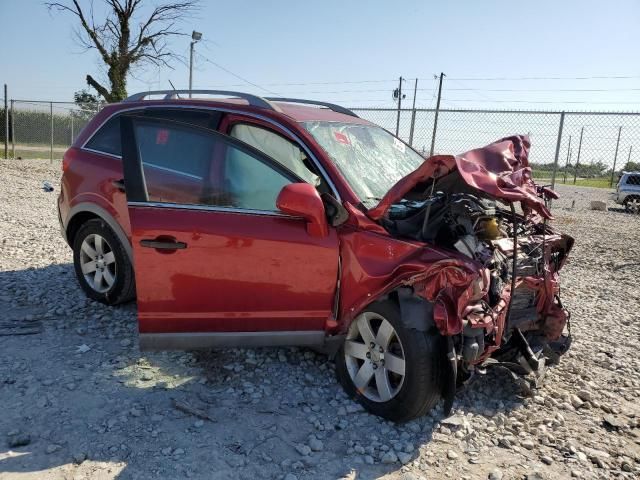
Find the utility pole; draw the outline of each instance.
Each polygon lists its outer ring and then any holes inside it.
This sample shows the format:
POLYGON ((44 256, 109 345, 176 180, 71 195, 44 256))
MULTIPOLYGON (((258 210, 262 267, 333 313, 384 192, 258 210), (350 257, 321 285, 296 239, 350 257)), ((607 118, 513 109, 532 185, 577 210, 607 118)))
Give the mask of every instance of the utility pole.
POLYGON ((631 160, 632 146, 629 147, 629 152, 628 157, 627 164, 630 163, 631 160))
POLYGON ((401 75, 399 78, 399 86, 394 93, 394 97, 397 93, 398 105, 397 112, 396 133, 396 137, 400 136, 399 135, 400 118, 401 112, 402 90, 402 85, 403 79, 401 75))
POLYGON ((622 126, 619 127, 619 128, 616 146, 614 157, 613 167, 612 170, 610 183, 610 187, 614 186, 613 185, 614 178, 617 160, 618 150, 619 150, 619 146, 621 135, 622 126))
POLYGON ((192 98, 192 94, 191 92, 192 88, 193 72, 193 64, 194 46, 202 37, 202 33, 198 32, 194 30, 192 33, 192 40, 190 43, 190 52, 189 75, 189 98, 192 98))
POLYGON ((430 156, 433 156, 434 152, 435 143, 437 128, 438 119, 440 107, 441 99, 442 88, 443 78, 445 74, 441 72, 439 81, 439 85, 437 101, 435 113, 434 124, 432 135, 432 139, 430 151, 430 156))
POLYGON ((412 116, 410 128, 409 143, 412 147, 413 142, 414 128, 415 124, 416 112, 416 101, 417 91, 418 79, 417 77, 415 78, 414 87, 413 101, 412 112, 412 116))
POLYGON ((4 127, 5 131, 4 142, 4 156, 5 160, 8 159, 8 149, 9 127, 9 121, 8 98, 8 89, 7 84, 4 84, 4 117, 5 123, 4 127))
POLYGON ((574 172, 574 178, 573 182, 574 186, 576 184, 578 168, 580 159, 582 142, 583 138, 584 127, 582 127, 581 130, 580 136, 579 145, 574 172))

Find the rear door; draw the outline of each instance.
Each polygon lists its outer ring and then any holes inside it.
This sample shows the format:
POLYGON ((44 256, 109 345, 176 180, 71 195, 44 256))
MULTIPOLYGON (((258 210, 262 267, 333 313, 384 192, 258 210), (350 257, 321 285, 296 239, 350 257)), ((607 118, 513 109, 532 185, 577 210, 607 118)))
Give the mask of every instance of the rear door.
POLYGON ((331 229, 327 238, 312 237, 307 233, 305 220, 280 213, 275 206, 277 195, 285 184, 303 181, 278 162, 242 142, 217 132, 167 120, 125 116, 122 121, 123 163, 129 214, 131 223, 141 348, 192 348, 216 346, 251 345, 313 344, 322 342, 326 323, 331 320, 338 273, 338 242, 335 230, 331 229))

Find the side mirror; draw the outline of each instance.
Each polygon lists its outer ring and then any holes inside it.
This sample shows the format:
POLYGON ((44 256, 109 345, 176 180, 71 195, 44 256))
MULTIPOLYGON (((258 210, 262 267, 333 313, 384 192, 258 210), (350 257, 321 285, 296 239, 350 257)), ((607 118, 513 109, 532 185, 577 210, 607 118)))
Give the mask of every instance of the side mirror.
POLYGON ((325 214, 325 209, 322 201, 315 187, 307 183, 293 183, 287 185, 282 189, 277 198, 276 203, 277 208, 283 212, 291 215, 303 217, 307 222, 307 231, 311 236, 324 237, 328 236, 328 223, 325 214))

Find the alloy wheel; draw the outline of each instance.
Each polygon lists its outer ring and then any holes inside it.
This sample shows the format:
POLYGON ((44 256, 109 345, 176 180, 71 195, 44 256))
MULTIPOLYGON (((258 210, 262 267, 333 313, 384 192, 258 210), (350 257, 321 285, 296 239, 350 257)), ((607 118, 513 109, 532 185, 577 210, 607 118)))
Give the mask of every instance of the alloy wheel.
POLYGON ((82 241, 80 256, 80 263, 83 275, 88 285, 97 292, 102 293, 106 292, 111 289, 116 280, 116 264, 114 252, 104 237, 97 234, 90 234, 82 241))
POLYGON ((374 312, 363 312, 352 322, 345 340, 344 351, 346 366, 352 381, 359 393, 372 401, 379 402, 387 402, 398 394, 403 384, 405 376, 405 356, 401 341, 391 323, 382 316, 374 312))

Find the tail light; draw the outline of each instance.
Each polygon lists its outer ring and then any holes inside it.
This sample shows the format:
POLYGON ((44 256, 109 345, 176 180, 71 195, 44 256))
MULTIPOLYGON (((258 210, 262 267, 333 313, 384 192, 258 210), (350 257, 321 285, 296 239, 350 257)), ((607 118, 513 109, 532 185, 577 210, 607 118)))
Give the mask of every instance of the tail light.
POLYGON ((62 168, 62 172, 65 173, 67 171, 71 160, 69 152, 67 150, 63 156, 61 167, 62 168))

